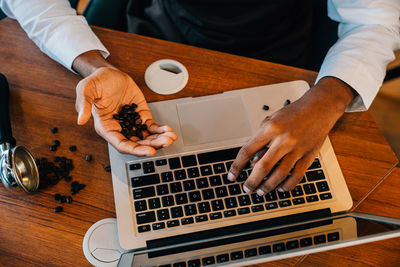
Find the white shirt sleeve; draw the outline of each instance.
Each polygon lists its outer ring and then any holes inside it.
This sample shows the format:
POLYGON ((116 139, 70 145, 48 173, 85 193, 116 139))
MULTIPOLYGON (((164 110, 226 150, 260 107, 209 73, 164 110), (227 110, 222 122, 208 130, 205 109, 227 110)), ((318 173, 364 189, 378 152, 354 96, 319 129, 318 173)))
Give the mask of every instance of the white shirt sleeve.
POLYGON ((76 57, 85 52, 92 50, 99 50, 104 57, 108 57, 109 53, 88 25, 83 16, 78 16, 67 0, 0 0, 0 7, 8 17, 16 19, 27 34, 44 53, 67 68, 72 70, 72 63, 76 57))
POLYGON ((333 76, 338 78, 345 82, 355 90, 358 94, 348 107, 346 111, 362 111, 368 109, 382 84, 386 71, 387 64, 395 58, 393 51, 400 48, 400 36, 399 32, 400 28, 400 0, 328 0, 328 16, 332 19, 339 22, 338 35, 339 39, 329 50, 320 69, 316 82, 326 76, 333 76))

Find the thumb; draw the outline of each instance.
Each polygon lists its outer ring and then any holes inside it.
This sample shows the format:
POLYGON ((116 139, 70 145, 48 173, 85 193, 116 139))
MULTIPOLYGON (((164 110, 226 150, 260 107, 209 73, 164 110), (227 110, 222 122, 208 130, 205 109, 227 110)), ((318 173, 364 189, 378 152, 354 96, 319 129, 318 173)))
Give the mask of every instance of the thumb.
POLYGON ((87 123, 91 116, 92 102, 93 102, 91 98, 89 96, 85 96, 85 91, 89 91, 87 87, 86 83, 81 83, 80 81, 77 86, 77 94, 75 107, 78 114, 77 124, 79 125, 83 125, 87 123))

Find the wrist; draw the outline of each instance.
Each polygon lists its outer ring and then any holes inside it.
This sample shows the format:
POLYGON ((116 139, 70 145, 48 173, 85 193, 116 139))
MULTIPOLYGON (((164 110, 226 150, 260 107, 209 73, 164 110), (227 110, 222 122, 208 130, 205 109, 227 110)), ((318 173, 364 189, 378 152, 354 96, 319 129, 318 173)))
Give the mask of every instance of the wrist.
POLYGON ((104 58, 98 50, 92 50, 84 53, 75 58, 72 65, 72 69, 80 74, 84 78, 90 75, 100 68, 107 67, 116 69, 114 66, 104 59, 104 58))

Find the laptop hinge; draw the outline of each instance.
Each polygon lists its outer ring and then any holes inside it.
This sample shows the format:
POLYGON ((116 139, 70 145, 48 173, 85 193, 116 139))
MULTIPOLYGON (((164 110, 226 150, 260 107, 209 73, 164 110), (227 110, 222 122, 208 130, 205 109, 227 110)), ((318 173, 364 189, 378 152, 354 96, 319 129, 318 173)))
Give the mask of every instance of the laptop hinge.
POLYGON ((238 233, 250 231, 256 229, 264 229, 268 232, 268 228, 282 226, 293 223, 299 223, 331 216, 332 214, 329 208, 317 210, 274 218, 252 222, 236 225, 229 226, 208 230, 201 231, 188 234, 179 235, 171 237, 163 238, 147 241, 147 248, 149 249, 160 248, 173 245, 179 244, 183 244, 188 242, 199 241, 211 238, 220 237, 222 238, 227 235, 234 233, 238 233))

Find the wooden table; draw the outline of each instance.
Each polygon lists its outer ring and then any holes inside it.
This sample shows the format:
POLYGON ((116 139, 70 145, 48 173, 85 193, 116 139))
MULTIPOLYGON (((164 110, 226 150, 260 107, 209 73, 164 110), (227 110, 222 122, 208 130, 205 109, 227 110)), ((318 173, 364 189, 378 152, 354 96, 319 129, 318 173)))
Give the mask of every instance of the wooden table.
MULTIPOLYGON (((92 119, 86 126, 76 126, 77 115, 74 107, 75 99, 75 87, 80 78, 42 54, 14 20, 6 19, 0 22, 0 72, 7 76, 11 90, 11 118, 14 136, 18 143, 28 147, 35 156, 51 159, 55 156, 65 156, 73 159, 75 168, 72 172, 73 180, 86 184, 86 188, 76 195, 72 204, 63 204, 64 212, 55 214, 52 209, 59 204, 52 198, 55 193, 68 194, 70 185, 64 181, 32 195, 14 195, 0 185, 0 266, 89 266, 82 252, 82 243, 85 232, 92 224, 101 219, 115 216, 115 211, 110 173, 104 172, 104 166, 109 164, 107 144, 94 132, 92 119), (61 147, 55 152, 49 151, 49 146, 54 139, 61 140, 61 147), (95 157, 92 162, 85 162, 84 155, 91 154, 95 157), (77 145, 76 153, 68 150, 69 145, 77 145), (59 131, 56 135, 50 132, 51 127, 58 127, 59 131)), ((110 61, 122 70, 130 74, 142 89, 149 102, 174 98, 219 93, 223 91, 301 79, 312 84, 316 76, 314 72, 183 45, 100 28, 93 29, 111 53, 110 61), (191 74, 189 82, 185 89, 175 95, 163 96, 155 94, 146 87, 143 79, 145 70, 150 63, 163 58, 171 58, 182 62, 191 74)), ((369 113, 344 114, 329 135, 355 204, 356 210, 400 217, 399 170, 394 170, 397 160, 369 113), (386 210, 380 207, 387 203, 386 210)), ((330 265, 334 266, 351 264, 360 265, 365 264, 395 266, 400 260, 400 238, 364 245, 264 264, 258 266, 330 265)))

